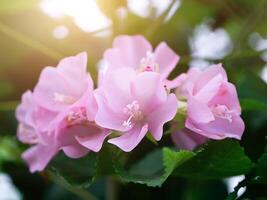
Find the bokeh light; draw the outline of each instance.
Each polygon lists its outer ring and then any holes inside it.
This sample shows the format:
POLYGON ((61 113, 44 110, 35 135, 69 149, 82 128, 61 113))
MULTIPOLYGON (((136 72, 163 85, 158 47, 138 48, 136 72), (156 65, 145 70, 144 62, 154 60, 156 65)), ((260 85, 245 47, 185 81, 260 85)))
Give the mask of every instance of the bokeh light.
POLYGON ((111 26, 112 22, 112 21, 103 14, 97 4, 95 0, 42 0, 40 4, 41 9, 48 15, 56 19, 62 18, 66 16, 69 16, 73 18, 73 20, 77 26, 81 29, 86 32, 92 32, 100 30, 105 29, 111 26))
POLYGON ((53 31, 53 36, 57 39, 63 39, 68 36, 69 32, 68 28, 66 26, 62 25, 60 26, 55 27, 55 29, 53 31))

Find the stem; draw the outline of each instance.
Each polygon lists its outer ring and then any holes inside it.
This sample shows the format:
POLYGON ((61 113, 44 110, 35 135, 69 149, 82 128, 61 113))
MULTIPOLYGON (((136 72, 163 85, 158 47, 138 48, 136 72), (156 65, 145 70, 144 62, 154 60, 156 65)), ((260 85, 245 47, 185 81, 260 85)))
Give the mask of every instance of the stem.
POLYGON ((63 57, 64 56, 60 53, 46 46, 38 41, 36 41, 25 35, 12 29, 12 28, 0 22, 0 32, 11 38, 32 48, 48 56, 57 60, 63 57))

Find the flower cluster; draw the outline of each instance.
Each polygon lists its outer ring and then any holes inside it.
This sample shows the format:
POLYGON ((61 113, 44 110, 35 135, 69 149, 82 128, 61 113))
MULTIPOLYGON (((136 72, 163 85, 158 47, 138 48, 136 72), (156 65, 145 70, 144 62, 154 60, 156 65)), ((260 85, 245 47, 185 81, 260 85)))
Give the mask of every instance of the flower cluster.
POLYGON ((98 79, 98 87, 94 89, 92 78, 87 72, 87 54, 83 53, 61 60, 57 67, 47 67, 43 69, 38 82, 33 91, 28 91, 23 94, 21 104, 17 107, 16 116, 19 122, 17 137, 21 142, 32 145, 22 156, 29 166, 31 172, 40 171, 44 169, 52 158, 61 150, 70 158, 79 158, 92 151, 99 152, 105 140, 126 152, 132 151, 149 132, 156 141, 162 140, 163 132, 163 125, 174 119, 179 110, 183 111, 186 116, 185 127, 181 130, 173 129, 172 138, 175 144, 181 148, 192 149, 209 139, 219 140, 228 137, 240 139, 244 130, 244 123, 240 117, 241 111, 235 87, 227 81, 227 76, 221 65, 210 66, 207 70, 202 71, 195 68, 189 70, 186 74, 182 74, 172 80, 167 79, 179 61, 179 56, 162 41, 154 50, 149 42, 143 36, 119 36, 114 40, 112 48, 105 51, 103 59, 108 67, 99 70, 98 79), (110 134, 116 132, 116 136, 110 134))

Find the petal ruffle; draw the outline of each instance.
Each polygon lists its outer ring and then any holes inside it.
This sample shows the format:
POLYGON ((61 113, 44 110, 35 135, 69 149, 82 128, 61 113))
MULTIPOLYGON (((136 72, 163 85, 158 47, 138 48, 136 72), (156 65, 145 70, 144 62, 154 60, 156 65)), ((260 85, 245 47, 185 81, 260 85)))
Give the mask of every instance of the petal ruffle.
POLYGON ((130 131, 124 133, 122 136, 115 138, 109 139, 108 142, 115 145, 121 149, 126 152, 129 152, 133 150, 140 142, 144 137, 146 134, 148 130, 148 125, 141 126, 140 124, 136 124, 130 131))
POLYGON ((160 105, 158 109, 149 114, 148 118, 149 126, 149 130, 155 139, 155 140, 159 141, 161 138, 163 134, 163 125, 167 122, 174 118, 175 115, 177 111, 178 105, 177 99, 175 95, 174 94, 170 94, 165 102, 161 105, 160 105))
POLYGON ((163 78, 167 78, 177 64, 180 58, 165 42, 162 42, 156 47, 155 52, 155 61, 158 65, 159 64, 160 69, 160 73, 163 78))

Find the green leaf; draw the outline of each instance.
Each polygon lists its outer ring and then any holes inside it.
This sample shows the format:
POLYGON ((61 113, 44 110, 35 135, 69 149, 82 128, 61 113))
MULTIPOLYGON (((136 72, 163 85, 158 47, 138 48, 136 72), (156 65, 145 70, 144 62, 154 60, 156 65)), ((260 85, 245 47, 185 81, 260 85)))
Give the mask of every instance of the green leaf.
POLYGON ((245 110, 263 110, 263 109, 267 110, 267 103, 265 102, 254 99, 241 99, 240 101, 243 112, 245 110))
POLYGON ((0 80, 0 98, 3 97, 4 97, 11 94, 14 90, 14 89, 10 83, 8 81, 0 80))
POLYGON ((243 148, 239 144, 239 143, 233 140, 224 140, 222 141, 212 141, 204 145, 194 158, 193 158, 176 169, 174 173, 175 175, 184 177, 188 177, 196 179, 218 179, 248 173, 253 166, 253 164, 249 158, 245 154, 243 148))
POLYGON ((267 148, 266 146, 265 151, 261 157, 259 158, 258 163, 256 166, 255 171, 256 175, 255 182, 260 183, 266 183, 267 185, 267 148))
POLYGON ((96 172, 94 176, 94 179, 96 179, 103 176, 114 174, 114 168, 113 166, 114 158, 117 157, 120 152, 120 150, 113 145, 108 144, 104 144, 100 152, 97 153, 96 164, 95 163, 96 171, 96 172))
POLYGON ((38 1, 36 0, 25 0, 27 1, 19 0, 20 1, 14 0, 0 0, 0 14, 7 14, 16 12, 23 11, 31 9, 36 8, 38 4, 38 1))
POLYGON ((253 72, 245 72, 244 75, 243 79, 237 84, 238 93, 240 98, 243 99, 252 99, 257 100, 262 102, 266 102, 267 100, 267 92, 266 94, 267 88, 267 84, 257 75, 253 72))
POLYGON ((0 165, 5 162, 16 162, 20 160, 20 150, 16 142, 16 139, 12 137, 0 137, 0 165))
POLYGON ((121 165, 115 164, 116 172, 123 181, 130 182, 138 183, 153 187, 157 186, 161 186, 171 174, 175 168, 194 156, 194 153, 189 151, 178 151, 180 152, 173 151, 167 148, 158 149, 149 154, 137 163, 132 165, 128 170, 121 165))
POLYGON ((69 158, 62 153, 61 153, 55 157, 50 165, 49 169, 52 174, 58 176, 58 177, 63 179, 69 184, 73 186, 80 187, 87 187, 92 183, 93 177, 96 172, 96 167, 95 169, 96 161, 96 154, 94 153, 90 153, 84 157, 83 157, 79 159, 72 160, 74 159, 69 158))

